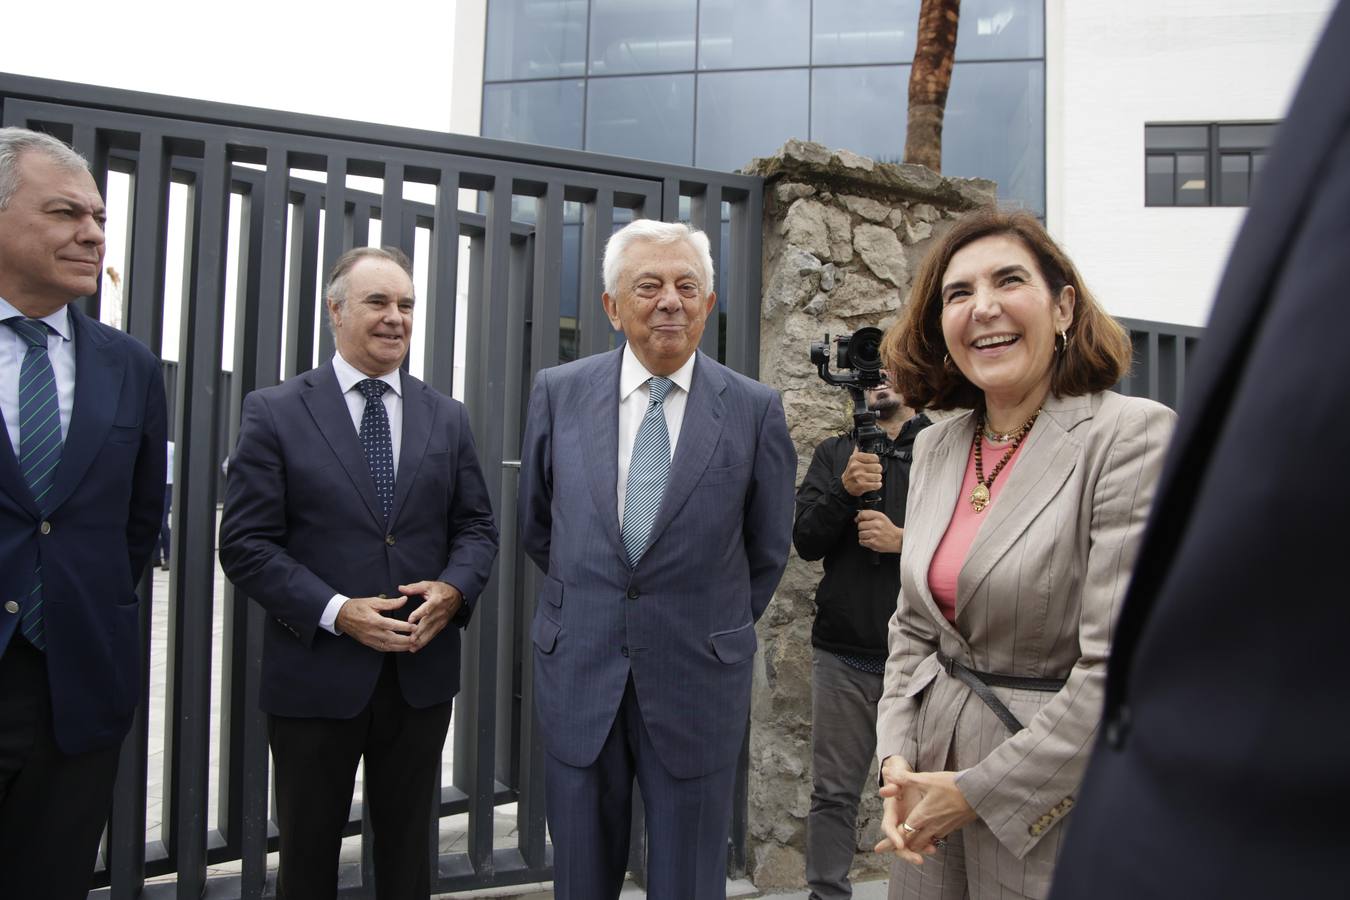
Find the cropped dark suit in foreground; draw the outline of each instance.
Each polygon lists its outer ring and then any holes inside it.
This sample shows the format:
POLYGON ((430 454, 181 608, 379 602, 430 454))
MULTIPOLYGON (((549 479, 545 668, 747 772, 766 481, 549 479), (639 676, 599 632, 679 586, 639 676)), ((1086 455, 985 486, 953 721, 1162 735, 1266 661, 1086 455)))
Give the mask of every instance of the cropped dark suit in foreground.
POLYGON ((1178 429, 1119 623, 1109 668, 1103 736, 1096 748, 1052 889, 1055 900, 1140 900, 1144 898, 1327 898, 1350 896, 1350 736, 1345 649, 1350 630, 1345 538, 1350 489, 1343 473, 1350 450, 1350 361, 1343 324, 1350 297, 1346 258, 1350 235, 1350 6, 1343 2, 1333 14, 1276 143, 1228 265, 1181 411, 1178 429))

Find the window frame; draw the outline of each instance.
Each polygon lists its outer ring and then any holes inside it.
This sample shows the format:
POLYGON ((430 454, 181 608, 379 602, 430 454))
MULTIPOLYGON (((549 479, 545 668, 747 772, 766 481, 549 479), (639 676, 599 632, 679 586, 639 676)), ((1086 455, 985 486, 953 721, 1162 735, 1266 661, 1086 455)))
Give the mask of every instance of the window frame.
POLYGON ((1247 208, 1255 184, 1256 162, 1258 156, 1264 161, 1273 145, 1281 120, 1229 120, 1225 121, 1189 121, 1145 122, 1143 164, 1144 186, 1144 207, 1149 208, 1199 208, 1210 207, 1247 208), (1205 185, 1203 202, 1198 204, 1179 204, 1176 177, 1178 157, 1201 154, 1205 157, 1205 185), (1246 176, 1246 203, 1224 202, 1221 181, 1223 177, 1222 157, 1244 155, 1247 161, 1246 176), (1149 149, 1149 129, 1195 128, 1205 128, 1206 145, 1156 149, 1149 149), (1167 159, 1171 161, 1173 176, 1170 202, 1152 202, 1149 197, 1149 162, 1154 159, 1167 159), (1231 126, 1272 126, 1276 129, 1269 143, 1262 145, 1253 142, 1220 147, 1220 128, 1231 126))

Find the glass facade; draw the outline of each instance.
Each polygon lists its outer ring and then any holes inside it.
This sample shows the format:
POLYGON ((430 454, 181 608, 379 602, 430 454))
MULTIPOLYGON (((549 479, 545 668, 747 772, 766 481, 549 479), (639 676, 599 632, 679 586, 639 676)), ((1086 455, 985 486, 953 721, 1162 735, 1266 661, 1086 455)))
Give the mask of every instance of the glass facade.
MULTIPOLYGON (((903 157, 908 81, 915 45, 919 0, 488 0, 482 135, 731 171, 775 150, 790 138, 801 138, 895 162, 903 157)), ((1000 198, 1043 215, 1045 189, 1044 0, 963 0, 956 58, 944 129, 944 175, 989 177, 999 183, 1000 198)))

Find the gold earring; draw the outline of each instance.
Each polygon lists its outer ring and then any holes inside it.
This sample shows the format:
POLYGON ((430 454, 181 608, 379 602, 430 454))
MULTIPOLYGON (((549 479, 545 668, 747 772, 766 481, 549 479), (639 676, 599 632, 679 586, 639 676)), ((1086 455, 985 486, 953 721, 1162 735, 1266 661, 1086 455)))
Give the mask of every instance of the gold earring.
POLYGON ((949 353, 945 353, 943 363, 945 368, 952 368, 952 363, 951 358, 949 353))
POLYGON ((1056 350, 1061 353, 1066 352, 1068 343, 1066 331, 1062 329, 1058 331, 1058 337, 1059 339, 1056 350))

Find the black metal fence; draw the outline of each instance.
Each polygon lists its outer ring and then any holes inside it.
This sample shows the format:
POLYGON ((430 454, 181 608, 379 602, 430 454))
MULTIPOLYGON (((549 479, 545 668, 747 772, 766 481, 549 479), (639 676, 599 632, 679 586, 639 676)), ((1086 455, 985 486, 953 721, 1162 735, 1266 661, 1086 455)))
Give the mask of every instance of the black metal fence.
POLYGON ((1121 324, 1128 329, 1133 347, 1133 364, 1130 374, 1116 387, 1121 393, 1154 399, 1178 411, 1184 394, 1187 372, 1204 333, 1203 328, 1131 319, 1120 319, 1121 324))
MULTIPOLYGON (((429 845, 438 892, 547 880, 551 865, 545 837, 540 747, 533 731, 528 623, 533 611, 532 570, 515 546, 516 469, 524 403, 534 370, 611 347, 614 339, 599 304, 601 250, 616 225, 636 216, 688 221, 712 234, 722 321, 704 334, 704 348, 743 373, 757 375, 762 184, 757 178, 478 139, 193 101, 0 74, 2 123, 42 129, 71 143, 90 160, 101 190, 115 174, 125 184, 126 257, 107 261, 124 271, 120 327, 161 352, 167 323, 179 326, 169 406, 177 457, 173 493, 173 569, 162 597, 149 578, 142 586, 142 633, 146 648, 140 713, 124 745, 97 893, 117 898, 162 897, 261 897, 269 893, 267 853, 275 848, 264 719, 256 706, 263 614, 257 605, 216 582, 215 536, 221 450, 232 445, 243 395, 312 367, 333 352, 318 296, 322 275, 343 250, 369 242, 378 221, 381 243, 399 245, 413 258, 422 286, 414 374, 467 403, 499 523, 503 549, 465 642, 463 690, 456 701, 449 781, 440 788, 439 816, 465 820, 464 848, 447 854, 429 845), (494 815, 515 803, 518 830, 504 845, 494 838, 494 815), (185 192, 184 228, 172 230, 173 198, 185 192), (162 774, 162 796, 146 798, 151 765, 162 774), (163 700, 151 697, 152 670, 162 666, 163 700), (148 807, 160 823, 154 840, 147 840, 148 807), (165 283, 181 255, 182 286, 165 283), (167 636, 152 653, 152 631, 165 624, 167 636), (208 880, 208 865, 232 869, 208 880), (172 881, 148 885, 145 879, 168 874, 172 881)), ((370 897, 368 841, 360 863, 343 872, 342 897, 370 897)), ((745 829, 743 777, 730 859, 743 868, 745 829)), ((359 802, 348 824, 348 835, 363 831, 359 802)), ((91 316, 106 312, 97 296, 82 301, 91 316)))

